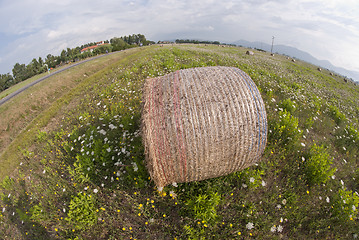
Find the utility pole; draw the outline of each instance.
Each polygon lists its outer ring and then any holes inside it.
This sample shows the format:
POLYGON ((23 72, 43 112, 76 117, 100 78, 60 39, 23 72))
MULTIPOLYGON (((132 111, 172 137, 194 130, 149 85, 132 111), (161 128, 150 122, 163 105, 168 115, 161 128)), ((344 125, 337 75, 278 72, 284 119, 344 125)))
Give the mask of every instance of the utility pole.
POLYGON ((271 55, 273 52, 273 48, 274 38, 276 37, 272 36, 272 42, 271 51, 271 55))

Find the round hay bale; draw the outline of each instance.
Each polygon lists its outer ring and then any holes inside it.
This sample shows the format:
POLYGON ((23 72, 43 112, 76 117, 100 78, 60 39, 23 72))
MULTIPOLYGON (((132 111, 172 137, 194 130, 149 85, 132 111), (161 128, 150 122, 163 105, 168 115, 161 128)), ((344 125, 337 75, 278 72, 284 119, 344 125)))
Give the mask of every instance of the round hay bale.
POLYGON ((154 182, 160 188, 172 183, 196 181, 222 176, 248 167, 258 162, 265 148, 267 136, 267 122, 265 106, 256 85, 246 73, 237 68, 217 66, 180 70, 161 77, 146 79, 143 94, 142 127, 142 135, 145 148, 147 167, 154 182))
POLYGON ((254 52, 250 51, 246 51, 246 54, 249 55, 254 55, 254 52))

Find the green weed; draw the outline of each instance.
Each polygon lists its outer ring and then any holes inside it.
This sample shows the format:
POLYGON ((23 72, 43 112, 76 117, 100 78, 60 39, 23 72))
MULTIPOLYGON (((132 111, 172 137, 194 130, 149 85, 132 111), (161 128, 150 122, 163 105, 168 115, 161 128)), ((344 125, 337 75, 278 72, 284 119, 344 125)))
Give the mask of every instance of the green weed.
POLYGON ((307 158, 304 163, 304 170, 306 178, 309 184, 313 185, 316 184, 325 183, 329 178, 329 177, 333 175, 336 170, 336 169, 331 167, 333 161, 326 149, 323 145, 321 147, 315 144, 309 149, 309 154, 307 158))
POLYGON ((332 210, 333 214, 339 221, 348 222, 353 221, 358 218, 359 196, 350 190, 340 188, 335 196, 333 200, 333 206, 332 210))
POLYGON ((94 225, 97 221, 97 216, 95 204, 96 200, 92 196, 85 193, 80 193, 76 196, 74 196, 70 202, 69 206, 68 215, 65 219, 68 223, 73 225, 75 229, 81 230, 85 230, 89 228, 94 225))
POLYGON ((346 121, 346 117, 345 114, 342 113, 336 106, 330 105, 329 107, 329 111, 330 115, 336 123, 338 125, 342 123, 344 121, 346 121))

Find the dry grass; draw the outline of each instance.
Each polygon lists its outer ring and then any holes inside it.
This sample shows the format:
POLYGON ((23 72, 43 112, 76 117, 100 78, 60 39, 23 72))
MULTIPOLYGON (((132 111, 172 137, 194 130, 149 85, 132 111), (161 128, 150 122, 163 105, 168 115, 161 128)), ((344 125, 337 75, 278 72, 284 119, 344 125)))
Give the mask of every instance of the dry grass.
POLYGON ((2 117, 0 119, 0 152, 1 154, 4 150, 29 123, 37 116, 51 105, 55 100, 64 95, 73 88, 77 86, 81 82, 113 61, 120 59, 121 55, 115 54, 103 58, 94 60, 97 64, 93 62, 84 64, 64 72, 58 74, 37 84, 23 92, 19 96, 0 106, 0 113, 2 117))

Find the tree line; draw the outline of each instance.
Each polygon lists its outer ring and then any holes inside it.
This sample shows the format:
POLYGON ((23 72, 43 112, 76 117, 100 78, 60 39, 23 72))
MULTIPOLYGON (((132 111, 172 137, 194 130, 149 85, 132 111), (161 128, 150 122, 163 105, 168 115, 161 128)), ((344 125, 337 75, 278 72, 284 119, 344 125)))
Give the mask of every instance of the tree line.
POLYGON ((31 77, 45 72, 51 69, 71 62, 75 62, 90 57, 111 52, 123 50, 130 48, 152 44, 155 42, 151 41, 148 41, 144 35, 140 34, 134 34, 129 36, 115 37, 109 40, 103 41, 102 40, 101 45, 97 42, 88 43, 74 48, 69 48, 62 50, 59 56, 55 56, 51 54, 48 54, 45 59, 39 58, 34 58, 28 65, 17 63, 15 64, 12 70, 12 74, 9 73, 5 74, 0 74, 0 92, 5 90, 10 87, 31 77), (82 52, 82 50, 88 47, 97 46, 96 48, 82 52))
POLYGON ((176 39, 175 42, 178 43, 185 43, 200 44, 212 44, 218 45, 222 44, 218 41, 204 41, 189 39, 176 39))
POLYGON ((175 43, 179 44, 182 43, 200 44, 206 44, 223 45, 235 46, 237 45, 233 44, 222 43, 218 41, 213 41, 201 40, 185 39, 177 39, 176 38, 175 43))

